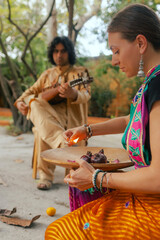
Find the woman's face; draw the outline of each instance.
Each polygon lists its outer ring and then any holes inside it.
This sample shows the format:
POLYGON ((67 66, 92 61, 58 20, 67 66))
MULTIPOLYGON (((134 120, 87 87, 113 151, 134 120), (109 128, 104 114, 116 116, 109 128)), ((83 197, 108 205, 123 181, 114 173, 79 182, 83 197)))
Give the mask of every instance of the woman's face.
POLYGON ((136 76, 139 68, 140 55, 138 45, 136 41, 130 42, 122 37, 121 33, 117 32, 113 33, 109 33, 108 35, 108 38, 109 46, 112 51, 113 54, 112 59, 112 65, 116 66, 117 64, 122 71, 123 73, 124 71, 127 77, 131 77, 136 76))

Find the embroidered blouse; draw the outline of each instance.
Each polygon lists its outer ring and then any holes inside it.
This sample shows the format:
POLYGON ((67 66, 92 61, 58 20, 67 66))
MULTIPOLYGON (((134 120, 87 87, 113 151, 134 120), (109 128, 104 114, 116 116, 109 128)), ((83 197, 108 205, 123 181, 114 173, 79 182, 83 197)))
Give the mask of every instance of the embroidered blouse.
POLYGON ((149 114, 153 105, 155 101, 160 100, 160 65, 156 66, 150 70, 145 78, 144 82, 139 89, 132 102, 130 114, 130 120, 122 138, 122 143, 125 149, 129 152, 129 156, 131 160, 135 163, 135 168, 139 167, 143 167, 149 165, 151 160, 151 156, 149 140, 149 114))

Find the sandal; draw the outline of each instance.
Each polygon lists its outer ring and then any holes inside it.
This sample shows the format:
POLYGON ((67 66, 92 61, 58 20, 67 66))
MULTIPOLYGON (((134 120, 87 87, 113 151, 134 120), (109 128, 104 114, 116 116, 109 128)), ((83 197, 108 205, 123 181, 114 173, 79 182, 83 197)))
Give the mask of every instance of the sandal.
POLYGON ((52 186, 52 181, 45 179, 40 179, 37 185, 37 188, 40 190, 49 190, 52 186))

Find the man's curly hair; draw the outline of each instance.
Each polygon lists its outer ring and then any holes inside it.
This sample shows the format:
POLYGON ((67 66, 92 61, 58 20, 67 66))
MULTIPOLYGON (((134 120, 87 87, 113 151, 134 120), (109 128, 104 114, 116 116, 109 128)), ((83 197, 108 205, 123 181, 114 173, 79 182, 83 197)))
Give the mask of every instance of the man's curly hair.
POLYGON ((65 49, 68 53, 69 63, 72 65, 74 65, 76 61, 76 56, 73 43, 72 42, 68 37, 64 36, 61 37, 57 36, 59 37, 55 37, 49 45, 48 48, 48 58, 50 62, 54 65, 56 65, 55 61, 54 63, 53 54, 54 50, 56 46, 56 45, 60 43, 63 44, 63 45, 65 49))

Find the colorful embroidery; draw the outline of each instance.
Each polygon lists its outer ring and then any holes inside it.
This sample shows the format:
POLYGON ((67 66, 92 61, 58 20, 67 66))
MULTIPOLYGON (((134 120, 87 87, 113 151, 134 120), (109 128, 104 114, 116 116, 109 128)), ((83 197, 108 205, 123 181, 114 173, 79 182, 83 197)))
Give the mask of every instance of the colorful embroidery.
POLYGON ((149 165, 149 161, 148 151, 145 147, 146 126, 148 122, 149 116, 148 110, 145 101, 144 94, 145 92, 148 88, 148 83, 155 77, 159 74, 160 74, 160 65, 157 65, 157 66, 150 70, 145 79, 144 82, 139 89, 132 102, 130 117, 130 121, 125 131, 124 135, 122 139, 122 143, 129 153, 129 156, 132 161, 138 166, 145 166, 149 165))
POLYGON ((84 230, 87 230, 85 229, 89 228, 90 224, 88 222, 84 224, 84 230))
POLYGON ((128 208, 129 204, 129 200, 127 203, 126 201, 125 207, 128 208))

